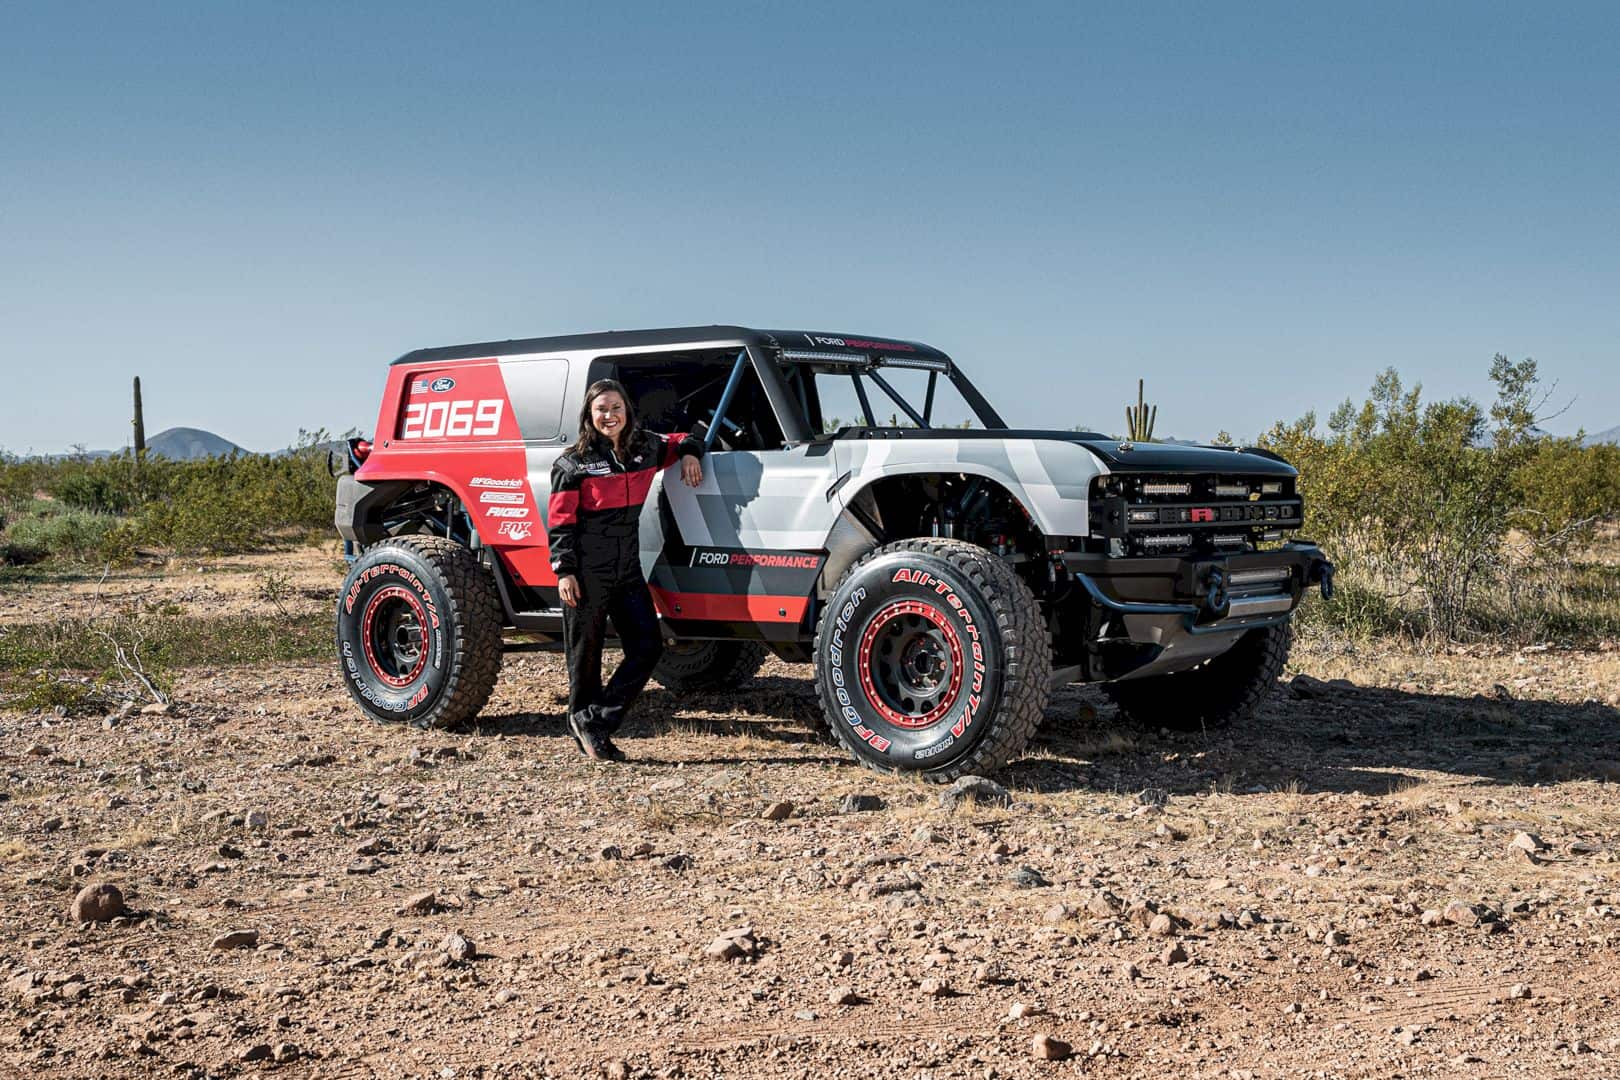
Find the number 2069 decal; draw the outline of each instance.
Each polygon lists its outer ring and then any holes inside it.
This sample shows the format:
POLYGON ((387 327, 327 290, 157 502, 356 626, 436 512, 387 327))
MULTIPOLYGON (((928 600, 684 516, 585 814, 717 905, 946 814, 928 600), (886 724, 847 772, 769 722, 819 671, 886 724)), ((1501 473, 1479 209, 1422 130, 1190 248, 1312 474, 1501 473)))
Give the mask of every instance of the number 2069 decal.
POLYGON ((423 438, 493 436, 498 433, 505 402, 501 399, 497 399, 418 402, 407 404, 399 439, 423 438))

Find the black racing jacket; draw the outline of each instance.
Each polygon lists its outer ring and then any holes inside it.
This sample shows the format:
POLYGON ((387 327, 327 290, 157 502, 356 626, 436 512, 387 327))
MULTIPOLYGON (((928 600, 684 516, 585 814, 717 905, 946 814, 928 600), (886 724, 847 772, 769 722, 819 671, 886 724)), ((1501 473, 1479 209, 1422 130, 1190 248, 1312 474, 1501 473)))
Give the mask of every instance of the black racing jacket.
POLYGON ((705 446, 700 438, 687 434, 663 435, 638 428, 620 455, 613 452, 607 440, 597 439, 583 452, 573 448, 560 455, 553 464, 547 512, 551 567, 559 577, 572 574, 617 581, 640 575, 639 517, 656 473, 685 456, 702 457, 705 446))

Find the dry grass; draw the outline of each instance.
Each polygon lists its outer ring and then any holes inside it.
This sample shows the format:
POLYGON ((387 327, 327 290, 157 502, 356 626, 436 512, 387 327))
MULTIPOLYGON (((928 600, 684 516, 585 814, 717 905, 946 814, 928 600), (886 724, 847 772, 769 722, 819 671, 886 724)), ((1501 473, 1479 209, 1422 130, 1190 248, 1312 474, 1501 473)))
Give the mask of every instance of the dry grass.
POLYGON ((12 838, 0 839, 0 864, 8 864, 32 858, 38 853, 38 849, 24 841, 12 838))

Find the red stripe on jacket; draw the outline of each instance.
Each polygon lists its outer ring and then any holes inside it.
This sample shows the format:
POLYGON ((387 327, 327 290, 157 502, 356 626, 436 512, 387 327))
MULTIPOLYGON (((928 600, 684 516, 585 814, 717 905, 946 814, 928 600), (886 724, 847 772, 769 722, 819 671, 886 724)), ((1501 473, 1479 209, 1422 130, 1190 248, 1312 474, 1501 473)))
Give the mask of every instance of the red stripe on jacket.
POLYGON ((573 490, 553 491, 548 500, 548 520, 550 528, 569 527, 577 522, 577 512, 580 502, 580 492, 573 490))
POLYGON ((631 472, 587 476, 581 479, 578 495, 579 509, 586 511, 600 511, 640 505, 646 501, 656 470, 652 466, 631 472))

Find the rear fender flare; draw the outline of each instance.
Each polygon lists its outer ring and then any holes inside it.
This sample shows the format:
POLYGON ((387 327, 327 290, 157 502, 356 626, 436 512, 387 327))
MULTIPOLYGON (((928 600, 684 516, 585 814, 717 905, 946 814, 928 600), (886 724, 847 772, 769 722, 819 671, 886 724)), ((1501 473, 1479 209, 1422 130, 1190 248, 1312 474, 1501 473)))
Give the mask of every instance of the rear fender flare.
MULTIPOLYGON (((413 470, 412 476, 352 477, 360 484, 380 492, 390 492, 386 501, 378 500, 369 503, 373 508, 380 509, 414 484, 425 483, 445 489, 459 501, 466 512, 472 532, 479 537, 479 545, 488 546, 487 539, 483 535, 479 527, 478 515, 471 512, 474 502, 470 502, 468 489, 438 469, 413 470)), ((343 524, 339 521, 339 531, 343 532, 343 524)))

